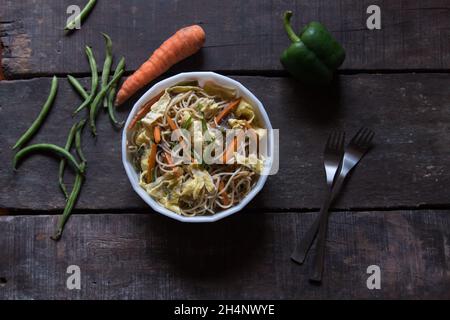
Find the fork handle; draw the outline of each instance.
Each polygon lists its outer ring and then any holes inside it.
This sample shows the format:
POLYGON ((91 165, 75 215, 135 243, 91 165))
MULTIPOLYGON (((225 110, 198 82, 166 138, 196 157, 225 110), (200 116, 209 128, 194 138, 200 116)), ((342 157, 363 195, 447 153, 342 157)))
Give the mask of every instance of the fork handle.
POLYGON ((322 206, 320 211, 318 215, 302 239, 296 246, 292 254, 291 255, 291 259, 299 264, 303 264, 315 238, 317 233, 319 229, 321 219, 327 213, 332 201, 331 196, 331 189, 327 187, 327 191, 324 204, 322 206))
MULTIPOLYGON (((317 283, 321 283, 324 265, 325 252, 327 231, 329 214, 328 213, 329 205, 327 210, 322 213, 320 217, 318 217, 319 232, 318 235, 318 241, 316 249, 317 250, 313 266, 312 274, 310 277, 310 281, 317 283)), ((335 198, 342 188, 344 180, 347 175, 348 171, 347 172, 338 176, 332 189, 330 194, 329 203, 335 198)))
POLYGON ((328 214, 324 214, 324 215, 320 221, 319 229, 318 234, 317 250, 316 255, 314 259, 312 274, 309 279, 312 282, 319 283, 322 281, 322 277, 324 264, 325 253, 326 241, 327 230, 328 224, 328 214))
MULTIPOLYGON (((348 174, 351 170, 357 163, 351 164, 347 162, 344 155, 343 163, 340 171, 335 178, 334 183, 332 187, 327 189, 325 201, 318 215, 313 223, 305 235, 300 242, 295 248, 291 255, 291 259, 299 264, 303 264, 310 249, 318 232, 320 226, 320 222, 325 219, 328 219, 328 211, 331 204, 339 193, 342 188, 343 183, 348 174)), ((323 265, 323 256, 322 259, 321 257, 323 265)))

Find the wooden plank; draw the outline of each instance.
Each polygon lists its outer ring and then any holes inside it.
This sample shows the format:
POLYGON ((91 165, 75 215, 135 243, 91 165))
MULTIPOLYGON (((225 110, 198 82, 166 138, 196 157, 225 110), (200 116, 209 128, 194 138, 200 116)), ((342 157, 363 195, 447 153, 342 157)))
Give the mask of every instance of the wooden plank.
POLYGON ((3 12, 0 21, 0 40, 5 48, 2 64, 7 77, 12 78, 41 74, 86 73, 89 69, 83 50, 86 44, 93 46, 96 56, 100 58, 103 54, 103 40, 99 32, 106 32, 113 37, 115 55, 126 55, 128 70, 134 70, 169 36, 181 27, 196 23, 203 26, 207 34, 207 41, 202 52, 177 66, 172 72, 191 70, 241 71, 246 72, 274 70, 282 70, 279 60, 280 53, 290 44, 282 26, 281 16, 285 10, 290 9, 296 13, 294 23, 297 29, 312 20, 318 20, 326 24, 347 50, 347 58, 343 70, 404 69, 450 69, 450 6, 447 0, 431 0, 379 1, 375 3, 381 7, 382 29, 373 31, 366 28, 366 8, 375 2, 370 0, 358 1, 339 0, 333 1, 289 0, 285 1, 265 0, 242 1, 238 0, 223 1, 219 0, 153 1, 142 0, 100 1, 80 31, 69 37, 63 37, 63 27, 68 16, 65 11, 69 5, 76 4, 82 5, 84 1, 62 1, 42 0, 38 2, 31 0, 18 1, 0 0, 0 6, 3 12))
POLYGON ((61 241, 56 243, 48 238, 56 222, 56 216, 14 216, 0 217, 0 253, 0 277, 6 281, 0 288, 0 299, 279 299, 338 299, 359 298, 387 299, 410 298, 417 299, 450 298, 450 211, 398 211, 384 213, 380 212, 337 213, 332 215, 327 250, 324 282, 321 287, 309 284, 307 280, 312 259, 303 267, 290 261, 289 257, 296 238, 300 238, 312 221, 313 214, 288 213, 284 214, 267 214, 243 212, 218 223, 187 225, 176 222, 155 214, 126 214, 74 215, 61 241), (78 265, 81 270, 81 290, 66 290, 66 270, 69 265, 78 265), (368 290, 366 286, 368 275, 366 271, 369 265, 378 265, 381 270, 381 290, 368 290))
MULTIPOLYGON (((2 65, 0 62, 0 82, 1 80, 5 80, 5 78, 2 65)), ((1 61, 2 54, 3 50, 3 48, 1 44, 1 41, 0 43, 0 61, 1 61)))
MULTIPOLYGON (((266 107, 274 128, 280 128, 280 169, 277 175, 271 176, 262 192, 250 205, 254 209, 286 210, 319 208, 324 197, 322 158, 323 147, 329 132, 334 128, 346 129, 349 137, 361 126, 371 127, 376 133, 375 147, 357 167, 336 207, 343 209, 393 207, 409 207, 449 205, 448 190, 450 186, 450 138, 447 131, 450 126, 450 78, 443 74, 400 74, 396 75, 363 75, 341 76, 335 91, 314 93, 286 78, 234 77, 257 95, 266 107)), ((0 158, 0 207, 14 209, 61 210, 65 203, 57 185, 57 160, 38 155, 24 161, 17 172, 13 171, 10 164, 14 154, 10 148, 34 119, 47 95, 50 84, 49 77, 24 81, 2 81, 0 85, 0 138, 3 145, 0 158)), ((148 209, 147 205, 134 193, 123 170, 120 153, 120 133, 114 130, 105 114, 101 114, 98 121, 99 135, 96 140, 85 130, 84 147, 88 162, 87 180, 77 207, 81 209, 148 209)), ((67 133, 74 120, 70 115, 80 101, 64 79, 60 79, 60 86, 55 105, 44 126, 32 142, 48 142, 64 145, 67 133)), ((120 117, 125 117, 130 107, 124 105, 120 117)), ((67 181, 71 181, 69 169, 67 181)))

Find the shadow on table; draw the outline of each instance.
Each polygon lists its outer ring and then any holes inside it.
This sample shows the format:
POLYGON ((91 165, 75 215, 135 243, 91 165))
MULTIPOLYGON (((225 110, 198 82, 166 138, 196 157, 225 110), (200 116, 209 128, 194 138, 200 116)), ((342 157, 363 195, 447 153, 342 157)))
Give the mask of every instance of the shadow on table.
POLYGON ((195 277, 208 278, 217 278, 217 274, 231 274, 246 265, 254 263, 258 260, 256 253, 262 251, 255 248, 264 245, 265 215, 251 212, 247 210, 214 223, 183 223, 163 217, 159 217, 147 225, 148 234, 153 234, 155 238, 163 240, 160 255, 175 271, 195 277))
POLYGON ((339 117, 341 110, 341 85, 340 78, 338 77, 328 86, 311 86, 305 85, 292 78, 288 79, 288 86, 291 92, 289 96, 295 96, 298 101, 299 106, 298 111, 299 113, 313 122, 319 125, 326 125, 335 122, 339 117))

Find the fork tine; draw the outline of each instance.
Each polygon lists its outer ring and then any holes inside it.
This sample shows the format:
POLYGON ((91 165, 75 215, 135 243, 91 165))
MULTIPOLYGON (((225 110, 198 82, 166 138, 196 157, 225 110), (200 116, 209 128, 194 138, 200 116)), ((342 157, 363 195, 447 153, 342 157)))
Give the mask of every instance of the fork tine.
POLYGON ((335 150, 337 148, 339 136, 339 132, 336 130, 334 130, 333 135, 334 136, 333 139, 333 149, 335 150))
POLYGON ((338 145, 339 150, 343 151, 344 150, 345 140, 345 133, 343 130, 341 133, 340 131, 340 136, 339 147, 338 145))
POLYGON ((339 151, 341 150, 342 136, 342 131, 338 130, 336 130, 336 137, 334 150, 339 151))
POLYGON ((331 131, 328 137, 325 149, 327 150, 331 150, 334 149, 335 141, 336 131, 334 130, 332 131, 331 131))
POLYGON ((365 134, 362 138, 360 142, 361 147, 362 146, 365 146, 369 144, 370 144, 370 139, 371 141, 370 136, 372 131, 368 129, 367 129, 365 134))
POLYGON ((366 146, 370 145, 371 142, 374 136, 374 132, 370 130, 368 130, 368 133, 366 137, 363 142, 364 145, 366 146))
POLYGON ((325 148, 327 149, 331 148, 332 144, 333 136, 333 132, 332 132, 328 135, 327 142, 325 148))
POLYGON ((363 127, 358 130, 358 131, 352 139, 350 143, 355 144, 357 144, 360 138, 363 133, 365 128, 363 127))
POLYGON ((352 139, 352 143, 356 146, 362 148, 366 148, 369 146, 372 139, 374 135, 374 132, 371 130, 366 128, 362 128, 355 136, 354 142, 352 139))
POLYGON ((356 139, 355 140, 355 145, 360 145, 364 138, 367 133, 367 129, 363 127, 359 133, 356 139))
POLYGON ((336 144, 336 130, 333 130, 332 134, 331 132, 331 146, 333 150, 334 148, 334 147, 336 144))
POLYGON ((371 132, 371 130, 367 128, 365 128, 365 133, 361 138, 360 144, 364 144, 371 132))

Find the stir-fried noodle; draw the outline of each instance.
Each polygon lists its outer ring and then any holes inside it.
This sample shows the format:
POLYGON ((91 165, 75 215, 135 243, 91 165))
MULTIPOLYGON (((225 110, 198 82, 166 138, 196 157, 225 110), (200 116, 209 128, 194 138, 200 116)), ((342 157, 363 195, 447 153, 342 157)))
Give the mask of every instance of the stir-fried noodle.
POLYGON ((224 160, 228 163, 206 163, 194 149, 188 157, 191 161, 187 163, 173 154, 177 144, 183 146, 183 140, 193 146, 196 130, 201 132, 203 150, 209 146, 213 146, 220 141, 226 141, 226 130, 237 129, 246 132, 253 129, 259 139, 264 133, 255 115, 254 108, 245 100, 237 97, 234 90, 218 86, 213 83, 207 83, 201 88, 196 82, 177 85, 166 89, 157 102, 153 104, 146 115, 129 131, 128 151, 136 169, 140 175, 140 186, 153 198, 168 209, 184 216, 191 216, 213 214, 238 204, 254 187, 261 173, 264 161, 263 156, 253 156, 252 161, 248 161, 250 156, 241 158, 238 162, 236 151, 238 147, 243 147, 244 153, 249 151, 249 141, 244 139, 241 146, 232 146, 231 152, 224 149, 221 154, 212 153, 216 160, 224 160), (181 133, 178 139, 173 139, 173 132, 178 129, 184 129, 189 135, 181 133), (155 141, 155 128, 160 131, 160 141, 155 141))

